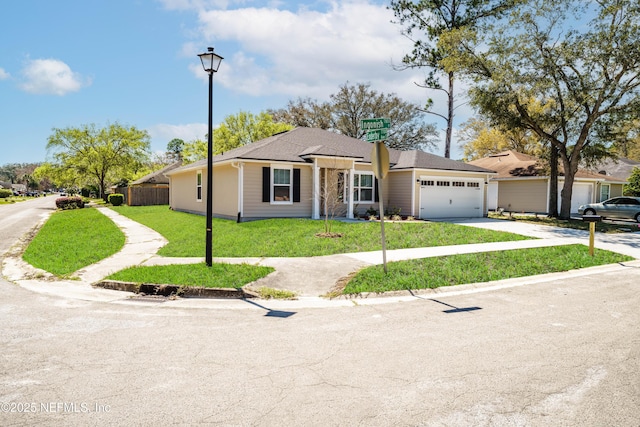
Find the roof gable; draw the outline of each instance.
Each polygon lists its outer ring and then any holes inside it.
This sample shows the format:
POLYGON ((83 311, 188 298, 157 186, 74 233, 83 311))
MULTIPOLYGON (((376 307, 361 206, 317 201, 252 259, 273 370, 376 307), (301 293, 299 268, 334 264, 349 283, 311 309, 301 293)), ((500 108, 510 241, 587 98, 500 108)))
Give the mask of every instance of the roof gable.
MULTIPOLYGON (((298 127, 292 130, 280 133, 256 142, 242 146, 221 154, 214 156, 212 160, 214 164, 234 160, 261 160, 275 162, 305 163, 316 157, 326 157, 349 158, 365 163, 371 163, 372 143, 326 130, 315 128, 298 127)), ((430 169, 449 170, 491 173, 492 171, 476 166, 453 160, 418 150, 406 151, 396 150, 389 148, 389 156, 392 170, 405 169, 430 169)), ((207 161, 204 159, 182 168, 206 167, 207 161)))
MULTIPOLYGON (((498 173, 496 178, 500 179, 509 178, 534 177, 547 178, 548 174, 542 166, 538 158, 511 150, 500 153, 491 155, 467 163, 494 170, 498 173)), ((579 169, 575 176, 576 178, 604 180, 611 182, 625 182, 625 180, 613 177, 608 177, 585 170, 579 169)), ((562 168, 560 168, 560 176, 564 175, 562 168)))

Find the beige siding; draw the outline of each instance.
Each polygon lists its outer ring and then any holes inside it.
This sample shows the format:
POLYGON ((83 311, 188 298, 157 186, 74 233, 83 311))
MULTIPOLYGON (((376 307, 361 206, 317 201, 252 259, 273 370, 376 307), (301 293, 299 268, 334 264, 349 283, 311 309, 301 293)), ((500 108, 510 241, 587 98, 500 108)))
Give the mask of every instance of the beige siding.
POLYGON ((611 184, 610 187, 610 198, 613 197, 618 197, 623 195, 623 184, 611 184))
POLYGON ((415 186, 415 182, 412 182, 412 171, 404 171, 402 172, 397 172, 389 173, 383 184, 386 187, 384 192, 386 196, 384 200, 385 206, 389 211, 393 211, 396 208, 400 208, 400 215, 412 215, 411 202, 411 194, 412 190, 415 186))
POLYGON ((262 167, 270 167, 271 163, 245 163, 244 168, 244 210, 243 217, 248 218, 296 217, 311 217, 312 207, 312 168, 306 165, 293 164, 293 168, 300 169, 300 193, 301 201, 286 205, 280 204, 272 204, 268 202, 262 202, 262 167))
POLYGON ((206 214, 206 205, 205 201, 206 195, 206 170, 203 171, 202 201, 197 201, 197 192, 196 188, 197 180, 197 173, 194 169, 180 173, 171 175, 170 180, 170 207, 175 210, 204 214, 206 214))
MULTIPOLYGON (((214 216, 229 218, 236 218, 238 213, 238 170, 230 165, 214 166, 213 181, 213 212, 214 216)), ((204 186, 206 189, 206 181, 204 186)))
POLYGON ((547 212, 548 198, 547 194, 548 192, 547 180, 538 180, 525 181, 523 180, 513 181, 499 181, 498 188, 498 208, 513 212, 547 212))

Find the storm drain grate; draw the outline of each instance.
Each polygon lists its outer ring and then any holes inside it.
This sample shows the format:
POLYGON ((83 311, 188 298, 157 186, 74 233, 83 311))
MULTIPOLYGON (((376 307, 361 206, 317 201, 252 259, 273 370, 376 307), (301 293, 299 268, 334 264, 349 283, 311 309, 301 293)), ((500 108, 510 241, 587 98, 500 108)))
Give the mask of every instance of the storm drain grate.
POLYGON ((137 295, 129 298, 130 301, 148 302, 157 303, 162 303, 167 301, 168 299, 167 297, 159 295, 137 295))

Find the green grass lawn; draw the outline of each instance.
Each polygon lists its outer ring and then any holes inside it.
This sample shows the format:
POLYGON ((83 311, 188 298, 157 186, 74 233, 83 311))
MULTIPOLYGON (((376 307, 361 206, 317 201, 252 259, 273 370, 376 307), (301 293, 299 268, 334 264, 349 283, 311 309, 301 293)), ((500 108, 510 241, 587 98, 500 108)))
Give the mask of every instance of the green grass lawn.
POLYGON ((48 220, 28 246, 23 255, 24 260, 34 266, 59 276, 66 276, 80 269, 110 256, 121 250, 125 242, 125 237, 121 230, 107 217, 93 208, 80 209, 55 212, 48 220))
POLYGON ((556 272, 627 261, 634 258, 603 250, 597 250, 592 258, 588 252, 588 247, 581 245, 563 246, 455 255, 387 263, 389 273, 385 274, 382 265, 365 268, 357 273, 348 283, 342 293, 347 294, 357 294, 367 292, 382 292, 413 289, 424 289, 463 284, 484 282, 556 272))
MULTIPOLYGON (((345 294, 431 288, 488 281, 575 269, 630 260, 630 257, 596 249, 596 257, 588 256, 588 247, 581 245, 564 246, 449 256, 389 263, 386 275, 380 265, 363 269, 353 277, 344 290, 345 294)), ((377 250, 381 248, 379 222, 334 222, 332 231, 344 234, 342 238, 322 238, 315 235, 324 231, 323 222, 304 219, 275 219, 242 223, 213 219, 214 253, 215 257, 309 256, 377 250)), ((113 222, 94 208, 55 212, 25 250, 23 257, 28 263, 60 276, 65 276, 115 253, 123 247, 126 238, 113 222)), ((273 268, 240 264, 215 264, 210 268, 201 264, 145 267, 134 267, 112 274, 109 279, 143 283, 172 284, 190 286, 239 288, 269 274, 273 268)), ((204 253, 205 217, 172 211, 166 206, 138 207, 123 206, 112 209, 163 234, 170 243, 159 252, 165 256, 200 256, 204 253)), ((415 222, 386 223, 387 248, 391 249, 519 240, 528 239, 524 236, 445 223, 415 222)))
MULTIPOLYGON (((213 257, 303 257, 355 252, 381 250, 380 222, 348 222, 333 221, 332 231, 344 235, 339 238, 315 237, 324 230, 323 220, 297 219, 271 219, 241 223, 213 218, 213 257)), ((170 242, 160 250, 159 255, 171 257, 199 257, 205 253, 205 216, 170 211, 167 206, 133 207, 122 206, 111 209, 159 232, 170 242)), ((525 240, 529 238, 519 235, 445 223, 420 222, 416 223, 402 222, 395 223, 387 222, 385 228, 387 249, 439 246, 504 241, 525 240)))
POLYGON ((234 264, 214 263, 211 267, 207 267, 205 263, 197 264, 135 267, 131 267, 112 274, 106 279, 129 282, 142 283, 165 284, 198 287, 217 288, 240 288, 246 284, 258 280, 275 270, 271 267, 242 264, 234 264))

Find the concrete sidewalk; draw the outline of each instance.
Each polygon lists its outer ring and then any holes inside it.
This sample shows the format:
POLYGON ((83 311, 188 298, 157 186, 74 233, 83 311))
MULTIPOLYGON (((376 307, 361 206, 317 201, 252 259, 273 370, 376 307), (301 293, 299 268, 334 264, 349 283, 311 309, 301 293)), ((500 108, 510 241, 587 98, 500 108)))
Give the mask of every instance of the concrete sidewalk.
MULTIPOLYGON (((46 279, 47 273, 36 271, 18 257, 6 257, 2 272, 10 280, 30 289, 52 294, 61 293, 78 299, 116 300, 124 298, 123 292, 97 289, 90 286, 114 272, 130 266, 145 265, 189 264, 203 262, 205 258, 168 258, 154 255, 167 242, 160 234, 107 208, 98 209, 113 220, 123 231, 126 236, 125 246, 119 253, 79 271, 75 275, 81 280, 57 281, 46 279)), ((368 265, 382 264, 382 251, 301 258, 215 258, 213 262, 243 263, 275 267, 276 271, 254 283, 254 287, 264 286, 295 291, 301 298, 316 297, 327 294, 336 284, 338 280, 368 265)), ((387 262, 446 255, 574 244, 588 244, 588 232, 583 231, 501 220, 480 218, 449 221, 457 224, 515 233, 538 238, 534 240, 392 250, 387 251, 387 262)), ((609 234, 597 234, 596 247, 622 253, 640 260, 640 233, 609 234)))

